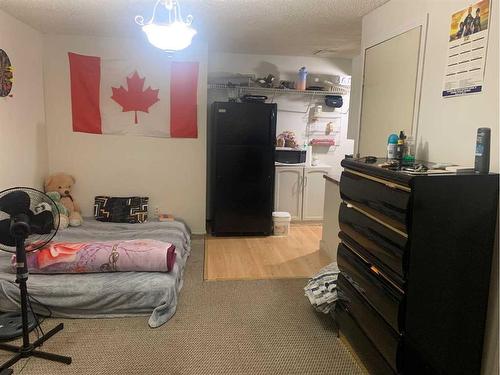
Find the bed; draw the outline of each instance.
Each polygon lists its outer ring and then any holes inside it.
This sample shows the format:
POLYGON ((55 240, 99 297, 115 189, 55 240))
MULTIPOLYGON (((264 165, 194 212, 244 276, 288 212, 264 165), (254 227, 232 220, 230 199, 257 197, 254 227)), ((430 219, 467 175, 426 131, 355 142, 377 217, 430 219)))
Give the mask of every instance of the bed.
MULTIPOLYGON (((172 243, 176 248, 176 261, 173 269, 170 273, 150 272, 126 272, 83 274, 30 275, 28 282, 28 290, 31 296, 42 304, 49 307, 53 317, 82 318, 104 318, 149 315, 148 325, 153 328, 164 324, 175 314, 178 298, 183 282, 183 274, 186 262, 191 250, 191 238, 189 229, 185 223, 179 221, 165 222, 148 222, 141 224, 106 223, 87 218, 81 226, 59 231, 54 240, 60 242, 105 241, 113 240, 152 239, 172 243)), ((0 251, 0 311, 19 311, 19 290, 14 282, 15 276, 10 267, 11 254, 0 251)), ((46 309, 38 303, 33 305, 38 313, 47 314, 46 309)))

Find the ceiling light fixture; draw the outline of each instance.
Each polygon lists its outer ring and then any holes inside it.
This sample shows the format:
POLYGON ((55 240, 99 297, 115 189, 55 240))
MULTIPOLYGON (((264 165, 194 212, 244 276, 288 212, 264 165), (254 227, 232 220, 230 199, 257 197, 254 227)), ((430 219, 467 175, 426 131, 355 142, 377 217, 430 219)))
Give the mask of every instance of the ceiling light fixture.
POLYGON ((135 17, 135 22, 142 27, 142 29, 146 34, 149 41, 154 46, 167 52, 173 52, 185 49, 191 44, 193 38, 197 32, 191 25, 193 19, 192 15, 187 15, 185 23, 182 17, 181 12, 180 5, 178 0, 158 0, 154 6, 152 18, 148 22, 144 23, 144 17, 140 15, 135 17), (157 22, 157 9, 159 5, 164 6, 168 13, 167 22, 157 22))

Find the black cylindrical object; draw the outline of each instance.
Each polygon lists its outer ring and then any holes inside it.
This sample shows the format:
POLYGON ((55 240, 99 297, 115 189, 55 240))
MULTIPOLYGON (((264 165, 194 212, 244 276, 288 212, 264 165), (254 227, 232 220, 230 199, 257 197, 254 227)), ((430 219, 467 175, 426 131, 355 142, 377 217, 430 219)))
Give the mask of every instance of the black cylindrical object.
POLYGON ((476 145, 475 158, 475 164, 474 171, 477 173, 489 173, 490 161, 490 150, 491 132, 491 128, 478 128, 477 133, 476 145))

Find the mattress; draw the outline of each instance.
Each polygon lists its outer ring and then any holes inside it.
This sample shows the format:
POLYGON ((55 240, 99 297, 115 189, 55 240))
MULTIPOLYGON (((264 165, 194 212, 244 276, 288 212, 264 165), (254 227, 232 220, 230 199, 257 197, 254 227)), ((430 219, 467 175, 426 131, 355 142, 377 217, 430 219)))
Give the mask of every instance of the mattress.
MULTIPOLYGON (((149 222, 138 224, 106 223, 87 218, 81 227, 72 227, 58 232, 53 241, 74 242, 143 239, 153 239, 172 243, 176 248, 176 262, 172 271, 168 273, 150 272, 127 272, 84 274, 30 275, 28 281, 28 292, 33 297, 32 302, 35 312, 46 315, 48 311, 43 305, 48 306, 53 317, 76 318, 106 318, 145 315, 149 316, 148 325, 153 328, 164 324, 175 314, 179 293, 182 287, 184 268, 191 249, 190 231, 187 225, 181 221, 165 222, 149 222)), ((14 282, 15 276, 10 265, 11 254, 0 251, 0 311, 10 312, 19 310, 19 289, 14 282)))

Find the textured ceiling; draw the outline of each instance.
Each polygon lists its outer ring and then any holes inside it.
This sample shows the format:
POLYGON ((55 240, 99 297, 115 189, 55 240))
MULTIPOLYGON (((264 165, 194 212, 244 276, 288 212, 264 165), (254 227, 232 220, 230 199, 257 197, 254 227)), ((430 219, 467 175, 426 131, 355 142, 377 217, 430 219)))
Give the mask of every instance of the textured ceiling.
MULTIPOLYGON (((305 56, 312 55, 319 50, 325 50, 327 56, 352 57, 359 51, 362 16, 389 0, 181 0, 183 15, 191 13, 194 17, 194 27, 198 29, 198 37, 208 43, 211 51, 242 53, 294 55, 305 56)), ((0 8, 20 20, 45 33, 105 36, 118 36, 143 37, 140 29, 134 22, 134 15, 141 14, 148 20, 155 0, 0 0, 0 8)))

